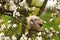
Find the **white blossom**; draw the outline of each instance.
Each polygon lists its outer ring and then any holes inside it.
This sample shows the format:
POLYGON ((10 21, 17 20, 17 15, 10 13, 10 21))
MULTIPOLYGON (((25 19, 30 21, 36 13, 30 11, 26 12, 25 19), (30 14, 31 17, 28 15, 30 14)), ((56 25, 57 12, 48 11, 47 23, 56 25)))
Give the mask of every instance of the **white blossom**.
POLYGON ((8 35, 7 38, 6 36, 4 40, 10 40, 10 37, 8 35))
POLYGON ((23 3, 19 3, 20 6, 23 6, 23 3))
POLYGON ((8 20, 8 23, 12 22, 10 21, 12 20, 8 20))
POLYGON ((18 18, 16 17, 20 16, 20 13, 15 10, 14 10, 13 14, 14 15, 12 16, 18 18))
POLYGON ((53 18, 51 18, 50 21, 51 23, 53 20, 53 18))
POLYGON ((17 7, 12 0, 11 2, 10 0, 10 10, 13 11, 17 9, 17 7))
POLYGON ((12 40, 17 40, 16 36, 14 34, 12 37, 12 40))
POLYGON ((31 38, 28 38, 28 40, 31 40, 31 38))
POLYGON ((1 20, 0 18, 0 23, 3 22, 2 18, 1 20))
POLYGON ((57 34, 59 34, 59 31, 56 31, 57 34))
POLYGON ((53 30, 53 27, 49 28, 52 30, 53 30))
POLYGON ((49 31, 50 30, 46 30, 47 34, 49 31))
POLYGON ((26 37, 23 33, 22 36, 22 37, 26 37))
POLYGON ((10 24, 6 25, 9 27, 7 27, 8 29, 13 25, 10 24))
POLYGON ((27 40, 27 36, 26 38, 25 34, 22 34, 22 38, 20 39, 24 38, 22 39, 27 40))
POLYGON ((5 27, 6 29, 6 25, 4 24, 3 23, 0 29, 1 31, 4 30, 5 27))
POLYGON ((20 13, 18 12, 15 13, 17 14, 15 15, 20 16, 20 13))
POLYGON ((21 36, 20 40, 24 40, 23 36, 22 38, 21 36))
POLYGON ((2 28, 6 28, 6 25, 4 24, 2 24, 2 28))
POLYGON ((49 30, 46 28, 45 29, 45 30, 48 34, 49 30))
POLYGON ((13 15, 14 18, 16 15, 16 10, 14 10, 13 15))
POLYGON ((49 33, 51 34, 47 35, 51 38, 53 35, 53 33, 49 33))
POLYGON ((27 40, 27 37, 24 37, 24 40, 27 40))
POLYGON ((0 4, 0 8, 2 5, 3 4, 0 4))
POLYGON ((36 37, 36 40, 42 40, 42 39, 41 35, 40 37, 36 37))
POLYGON ((42 40, 42 37, 40 35, 40 40, 42 40))
POLYGON ((1 31, 2 31, 1 27, 0 30, 1 31))
POLYGON ((60 25, 57 26, 60 28, 60 25))
POLYGON ((3 40, 5 37, 3 32, 1 33, 0 34, 0 40, 3 40))
POLYGON ((3 31, 1 34, 0 32, 0 37, 4 36, 4 35, 3 31))
POLYGON ((24 34, 27 35, 29 33, 27 32, 24 34))
POLYGON ((48 30, 46 27, 45 30, 48 30))
POLYGON ((29 10, 31 10, 28 6, 26 2, 26 0, 24 0, 18 4, 23 7, 28 11, 29 10))
POLYGON ((40 32, 39 31, 38 36, 43 34, 40 32))
POLYGON ((17 7, 20 9, 22 7, 17 7))
POLYGON ((43 22, 46 23, 46 21, 43 22))
POLYGON ((28 11, 29 10, 31 10, 28 6, 27 4, 26 6, 23 7, 28 11))
POLYGON ((51 39, 54 40, 56 39, 51 39))
POLYGON ((23 33, 22 36, 20 39, 20 40, 24 40, 26 37, 23 33))
POLYGON ((16 27, 17 25, 18 24, 13 24, 13 27, 16 27))
POLYGON ((32 7, 33 12, 36 8, 37 7, 32 7))
POLYGON ((53 7, 54 9, 56 6, 57 0, 52 1, 54 0, 48 0, 45 8, 47 8, 45 9, 51 8, 51 11, 53 7))
POLYGON ((27 5, 26 2, 26 0, 24 0, 18 4, 21 6, 27 5))
POLYGON ((44 31, 43 34, 46 34, 44 31))
POLYGON ((60 10, 60 3, 58 1, 58 4, 56 8, 56 9, 60 10))

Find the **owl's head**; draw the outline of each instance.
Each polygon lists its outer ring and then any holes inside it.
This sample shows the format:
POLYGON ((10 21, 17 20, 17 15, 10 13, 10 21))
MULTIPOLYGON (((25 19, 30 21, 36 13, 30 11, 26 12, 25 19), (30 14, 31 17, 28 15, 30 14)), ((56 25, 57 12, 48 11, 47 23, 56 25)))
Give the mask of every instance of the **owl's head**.
POLYGON ((27 19, 28 29, 39 31, 42 29, 42 25, 43 23, 41 19, 39 17, 35 16, 31 16, 27 17, 27 19))

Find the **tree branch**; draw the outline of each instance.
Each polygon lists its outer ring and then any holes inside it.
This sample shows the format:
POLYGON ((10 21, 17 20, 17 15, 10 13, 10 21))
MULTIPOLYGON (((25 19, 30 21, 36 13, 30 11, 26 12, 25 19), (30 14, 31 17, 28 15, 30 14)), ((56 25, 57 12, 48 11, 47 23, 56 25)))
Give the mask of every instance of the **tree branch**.
POLYGON ((40 16, 43 12, 45 8, 46 4, 48 0, 44 0, 44 1, 41 7, 40 8, 39 12, 38 12, 37 16, 40 16))
POLYGON ((0 7, 0 12, 3 12, 12 13, 14 12, 9 10, 2 8, 4 7, 0 7))

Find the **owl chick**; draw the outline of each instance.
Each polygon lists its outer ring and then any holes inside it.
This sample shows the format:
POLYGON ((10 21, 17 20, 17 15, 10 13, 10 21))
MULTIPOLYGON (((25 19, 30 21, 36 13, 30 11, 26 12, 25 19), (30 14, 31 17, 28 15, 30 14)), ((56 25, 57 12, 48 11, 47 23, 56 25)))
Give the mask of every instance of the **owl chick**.
POLYGON ((34 16, 31 16, 27 17, 27 21, 28 29, 31 30, 40 31, 42 28, 42 23, 43 23, 41 19, 39 17, 32 15, 34 16))

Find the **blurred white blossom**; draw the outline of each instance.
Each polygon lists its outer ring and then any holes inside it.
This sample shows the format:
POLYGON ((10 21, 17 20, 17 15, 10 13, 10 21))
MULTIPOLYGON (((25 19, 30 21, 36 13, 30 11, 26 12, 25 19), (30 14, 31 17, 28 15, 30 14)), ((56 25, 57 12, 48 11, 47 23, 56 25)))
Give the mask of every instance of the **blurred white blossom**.
POLYGON ((57 26, 60 28, 60 25, 57 26))
POLYGON ((53 18, 51 18, 50 21, 51 23, 53 20, 53 18))
POLYGON ((10 3, 10 7, 9 5, 10 9, 9 10, 13 11, 17 9, 17 7, 13 1, 11 0, 10 3))
POLYGON ((23 7, 27 10, 27 11, 32 9, 27 6, 29 5, 27 5, 23 7))
POLYGON ((10 21, 12 20, 8 20, 8 23, 12 22, 10 21))
POLYGON ((27 5, 26 2, 26 0, 24 0, 18 4, 21 6, 27 5))
POLYGON ((31 10, 28 6, 26 2, 26 0, 24 0, 18 4, 23 7, 28 11, 29 10, 31 10))
POLYGON ((43 34, 40 32, 39 31, 38 36, 43 34))
POLYGON ((33 12, 36 8, 37 7, 32 7, 33 12))
POLYGON ((44 31, 43 34, 46 34, 44 31))
POLYGON ((53 27, 51 27, 50 30, 53 30, 53 27))
POLYGON ((56 31, 57 34, 59 34, 59 31, 56 31))
POLYGON ((1 31, 5 30, 3 29, 6 28, 6 25, 4 24, 3 23, 0 29, 0 31, 1 31))
POLYGON ((50 30, 46 30, 47 34, 49 31, 50 30))
POLYGON ((51 34, 47 35, 51 38, 53 35, 53 33, 49 33, 51 34))
POLYGON ((21 15, 20 14, 20 13, 15 10, 13 13, 13 17, 17 17, 16 18, 21 15))
POLYGON ((0 18, 0 23, 3 22, 2 18, 1 20, 0 18))
POLYGON ((6 28, 6 25, 4 24, 2 24, 2 28, 6 28))
POLYGON ((58 10, 60 10, 60 2, 58 2, 58 4, 56 8, 58 10))
POLYGON ((17 14, 15 15, 20 16, 20 13, 18 12, 15 13, 17 14))
POLYGON ((45 30, 48 30, 46 27, 45 30))
POLYGON ((18 24, 13 24, 13 27, 16 27, 17 25, 18 24))
POLYGON ((46 21, 43 22, 46 23, 46 21))
POLYGON ((2 6, 1 2, 0 4, 0 8, 2 6))
POLYGON ((51 10, 56 7, 57 3, 56 5, 57 1, 58 0, 48 0, 45 8, 47 9, 50 8, 51 10))
POLYGON ((8 29, 13 25, 10 24, 6 25, 9 27, 7 27, 8 29))
POLYGON ((16 14, 16 10, 14 10, 13 15, 14 18, 16 14))
POLYGON ((23 33, 22 36, 20 39, 21 40, 27 40, 27 38, 23 33))
POLYGON ((10 37, 8 35, 7 38, 6 36, 4 40, 10 40, 10 37))
POLYGON ((24 40, 23 36, 22 38, 21 36, 20 40, 24 40))
POLYGON ((12 40, 17 40, 16 36, 14 34, 12 37, 12 40))
POLYGON ((0 34, 0 40, 3 40, 5 37, 3 32, 1 33, 0 34))
POLYGON ((45 29, 45 30, 48 34, 49 30, 46 28, 45 29))
POLYGON ((24 34, 27 35, 29 33, 27 32, 24 34))
POLYGON ((31 38, 28 38, 28 40, 31 40, 31 38))
POLYGON ((0 32, 0 37, 4 36, 4 35, 3 31, 1 34, 0 32))
POLYGON ((54 40, 56 39, 51 39, 54 40))
POLYGON ((36 37, 36 39, 34 40, 42 40, 42 39, 41 35, 40 37, 36 37))

